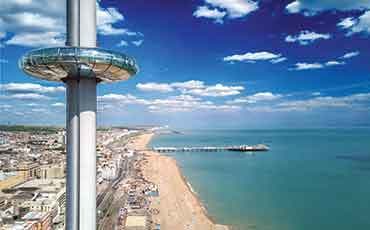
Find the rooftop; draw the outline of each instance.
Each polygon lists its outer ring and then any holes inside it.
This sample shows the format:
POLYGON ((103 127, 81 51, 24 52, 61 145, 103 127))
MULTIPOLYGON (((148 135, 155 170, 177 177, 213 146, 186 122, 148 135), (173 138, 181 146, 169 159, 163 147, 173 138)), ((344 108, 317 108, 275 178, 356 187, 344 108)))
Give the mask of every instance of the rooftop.
POLYGON ((126 226, 127 228, 132 227, 145 227, 146 225, 147 217, 145 216, 127 216, 126 222, 126 226))

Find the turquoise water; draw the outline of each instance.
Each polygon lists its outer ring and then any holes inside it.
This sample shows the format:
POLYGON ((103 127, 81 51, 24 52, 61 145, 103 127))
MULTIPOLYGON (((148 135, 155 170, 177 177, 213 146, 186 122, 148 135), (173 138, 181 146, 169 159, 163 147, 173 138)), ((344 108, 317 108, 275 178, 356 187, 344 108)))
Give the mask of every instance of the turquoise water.
POLYGON ((270 152, 258 153, 253 156, 243 153, 232 152, 174 153, 168 154, 175 157, 187 178, 206 206, 209 212, 219 223, 230 224, 239 229, 290 230, 332 229, 339 230, 370 230, 370 129, 335 129, 323 130, 297 130, 219 131, 185 131, 183 135, 175 134, 158 136, 152 140, 151 146, 218 146, 238 144, 250 144, 267 143, 271 148, 270 152))

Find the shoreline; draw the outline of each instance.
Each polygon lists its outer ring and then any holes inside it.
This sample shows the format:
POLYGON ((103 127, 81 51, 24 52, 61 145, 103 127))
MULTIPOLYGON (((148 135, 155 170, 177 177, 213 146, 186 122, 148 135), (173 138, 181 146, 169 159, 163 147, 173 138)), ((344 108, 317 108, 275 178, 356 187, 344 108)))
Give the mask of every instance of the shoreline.
MULTIPOLYGON (((145 179, 154 183, 159 187, 159 197, 150 197, 150 207, 159 210, 159 214, 153 216, 153 222, 161 224, 162 229, 179 229, 226 230, 231 230, 228 226, 219 224, 209 215, 206 208, 181 171, 181 169, 174 158, 168 156, 164 156, 154 151, 141 152, 143 158, 140 163, 140 169, 143 173, 145 179)), ((148 148, 147 147, 155 134, 151 133, 149 134, 145 134, 135 137, 134 142, 135 148, 140 149, 148 148)))

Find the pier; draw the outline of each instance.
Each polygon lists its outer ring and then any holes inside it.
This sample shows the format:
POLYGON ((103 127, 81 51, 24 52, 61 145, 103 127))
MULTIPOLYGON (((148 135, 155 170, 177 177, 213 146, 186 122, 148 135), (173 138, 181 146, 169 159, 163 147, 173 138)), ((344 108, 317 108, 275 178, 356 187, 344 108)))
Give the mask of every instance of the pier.
POLYGON ((153 147, 152 149, 153 151, 162 152, 211 152, 226 151, 247 152, 251 152, 268 151, 269 149, 270 148, 266 145, 262 144, 257 144, 259 145, 247 145, 233 146, 215 147, 211 146, 205 147, 153 147))

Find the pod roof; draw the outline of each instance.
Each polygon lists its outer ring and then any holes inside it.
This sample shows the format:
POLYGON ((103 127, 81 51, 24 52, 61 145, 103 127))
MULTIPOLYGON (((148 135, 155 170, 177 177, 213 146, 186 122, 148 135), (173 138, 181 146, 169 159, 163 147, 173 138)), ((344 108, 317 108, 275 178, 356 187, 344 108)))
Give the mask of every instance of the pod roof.
POLYGON ((103 49, 95 48, 67 47, 57 47, 53 48, 47 48, 30 51, 21 58, 19 62, 20 68, 22 68, 24 72, 35 77, 51 81, 63 81, 69 78, 95 78, 99 81, 108 82, 112 82, 126 80, 138 72, 138 67, 134 59, 124 54, 103 49))

